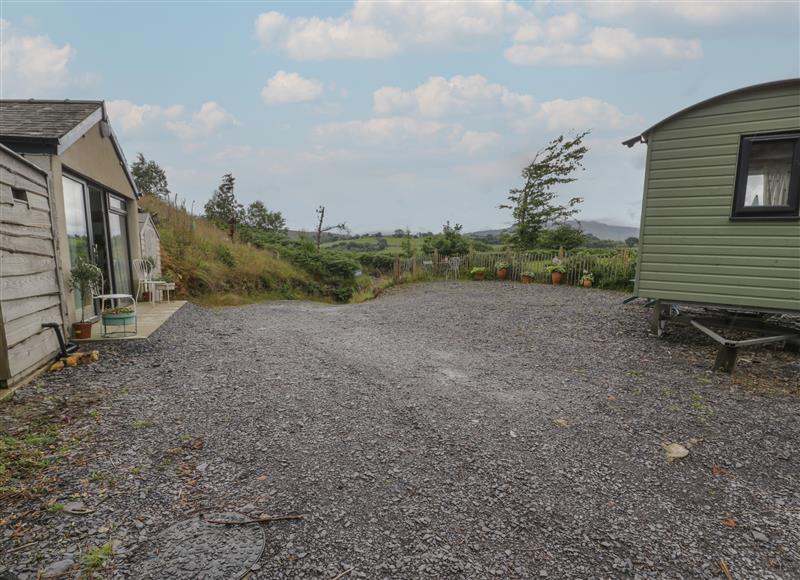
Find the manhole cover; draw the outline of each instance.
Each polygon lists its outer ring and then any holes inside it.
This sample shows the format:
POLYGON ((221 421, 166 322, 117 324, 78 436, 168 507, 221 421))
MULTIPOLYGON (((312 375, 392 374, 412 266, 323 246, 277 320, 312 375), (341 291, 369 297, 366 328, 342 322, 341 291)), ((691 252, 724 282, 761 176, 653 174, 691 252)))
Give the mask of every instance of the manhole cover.
MULTIPOLYGON (((151 580, 170 579, 236 580, 242 577, 259 559, 265 547, 265 538, 263 528, 258 523, 235 525, 212 524, 197 518, 176 522, 157 535, 151 544, 148 558, 143 564, 141 577, 151 580)), ((234 513, 211 513, 204 516, 209 520, 242 521, 250 518, 234 513)))

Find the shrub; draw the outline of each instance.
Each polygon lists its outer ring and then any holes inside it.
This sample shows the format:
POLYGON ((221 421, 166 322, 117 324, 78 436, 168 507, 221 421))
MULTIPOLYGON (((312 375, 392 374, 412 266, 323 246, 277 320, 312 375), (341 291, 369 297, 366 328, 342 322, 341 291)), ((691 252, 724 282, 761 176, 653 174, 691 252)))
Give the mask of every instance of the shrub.
POLYGON ((217 259, 225 265, 232 268, 236 266, 236 260, 233 254, 230 249, 227 245, 223 243, 218 245, 216 249, 217 259))

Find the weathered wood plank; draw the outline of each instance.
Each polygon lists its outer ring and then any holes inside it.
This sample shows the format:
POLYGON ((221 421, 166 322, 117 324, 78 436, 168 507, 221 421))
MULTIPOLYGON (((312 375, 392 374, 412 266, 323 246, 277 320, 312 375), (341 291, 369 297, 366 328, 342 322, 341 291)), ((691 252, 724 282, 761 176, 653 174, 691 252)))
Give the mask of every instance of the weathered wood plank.
POLYGON ((25 297, 39 296, 59 293, 55 271, 49 271, 31 275, 7 277, 0 278, 0 295, 4 301, 25 297))
POLYGON ((8 171, 22 175, 28 176, 29 178, 37 183, 44 185, 47 183, 47 172, 34 162, 26 159, 22 161, 16 157, 5 152, 0 153, 0 167, 4 167, 8 171))
POLYGON ((39 333, 42 329, 42 324, 48 322, 62 323, 60 308, 56 305, 47 309, 32 313, 5 324, 6 341, 9 348, 39 333))
POLYGON ((0 208, 0 223, 5 223, 21 225, 42 226, 50 227, 50 215, 49 210, 30 208, 21 204, 11 204, 7 207, 0 208))
POLYGON ((10 236, 25 238, 44 239, 52 239, 52 232, 49 224, 35 225, 19 225, 0 221, 0 234, 4 234, 10 236))
POLYGON ((33 177, 33 169, 27 174, 23 174, 10 170, 5 164, 7 159, 3 158, 0 162, 0 182, 7 184, 15 188, 20 188, 32 193, 46 196, 48 192, 46 179, 33 177))
POLYGON ((3 300, 2 305, 2 317, 5 324, 9 323, 29 314, 49 308, 53 306, 60 306, 60 296, 57 294, 46 295, 33 297, 24 297, 13 300, 3 300))
POLYGON ((10 252, 31 254, 51 257, 55 254, 52 240, 13 236, 4 234, 0 234, 0 250, 5 250, 10 252))
POLYGON ((8 350, 9 369, 12 377, 36 367, 55 357, 59 350, 58 342, 54 332, 50 329, 43 329, 42 331, 13 347, 8 350))
MULTIPOLYGON (((49 198, 45 195, 32 192, 28 192, 28 208, 31 209, 50 211, 50 207, 49 198)), ((12 189, 8 184, 0 183, 0 205, 6 206, 21 205, 13 199, 12 189)), ((4 206, 3 211, 6 209, 4 206)))
POLYGON ((9 276, 15 276, 33 274, 48 271, 55 270, 56 266, 55 259, 51 257, 39 256, 17 253, 10 253, 0 250, 0 276, 4 277, 9 276))

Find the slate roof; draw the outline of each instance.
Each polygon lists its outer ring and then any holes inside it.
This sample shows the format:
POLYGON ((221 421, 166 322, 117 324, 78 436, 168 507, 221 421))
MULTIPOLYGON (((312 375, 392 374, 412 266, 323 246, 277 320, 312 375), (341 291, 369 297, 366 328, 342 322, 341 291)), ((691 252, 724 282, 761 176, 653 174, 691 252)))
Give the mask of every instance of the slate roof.
POLYGON ((68 101, 26 100, 0 100, 0 137, 13 137, 31 139, 58 140, 79 124, 91 114, 102 106, 102 101, 68 101))

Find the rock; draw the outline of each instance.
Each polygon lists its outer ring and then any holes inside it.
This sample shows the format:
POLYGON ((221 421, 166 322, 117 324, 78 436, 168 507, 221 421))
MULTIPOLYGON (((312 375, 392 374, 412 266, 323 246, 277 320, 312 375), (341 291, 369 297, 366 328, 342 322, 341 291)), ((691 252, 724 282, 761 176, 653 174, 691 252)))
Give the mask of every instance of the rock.
POLYGON ((767 543, 769 542, 769 538, 764 534, 760 532, 756 531, 752 531, 752 535, 754 539, 760 542, 767 543))
POLYGON ((91 512, 92 510, 87 508, 83 502, 79 501, 73 501, 65 504, 63 511, 72 514, 83 514, 91 512))
POLYGON ((75 563, 72 559, 68 558, 53 563, 48 566, 45 569, 42 574, 42 578, 55 578, 64 574, 74 566, 75 563))
POLYGON ((689 450, 684 446, 678 443, 672 443, 664 445, 664 448, 666 452, 667 460, 671 462, 676 459, 680 459, 685 457, 689 455, 689 450))

